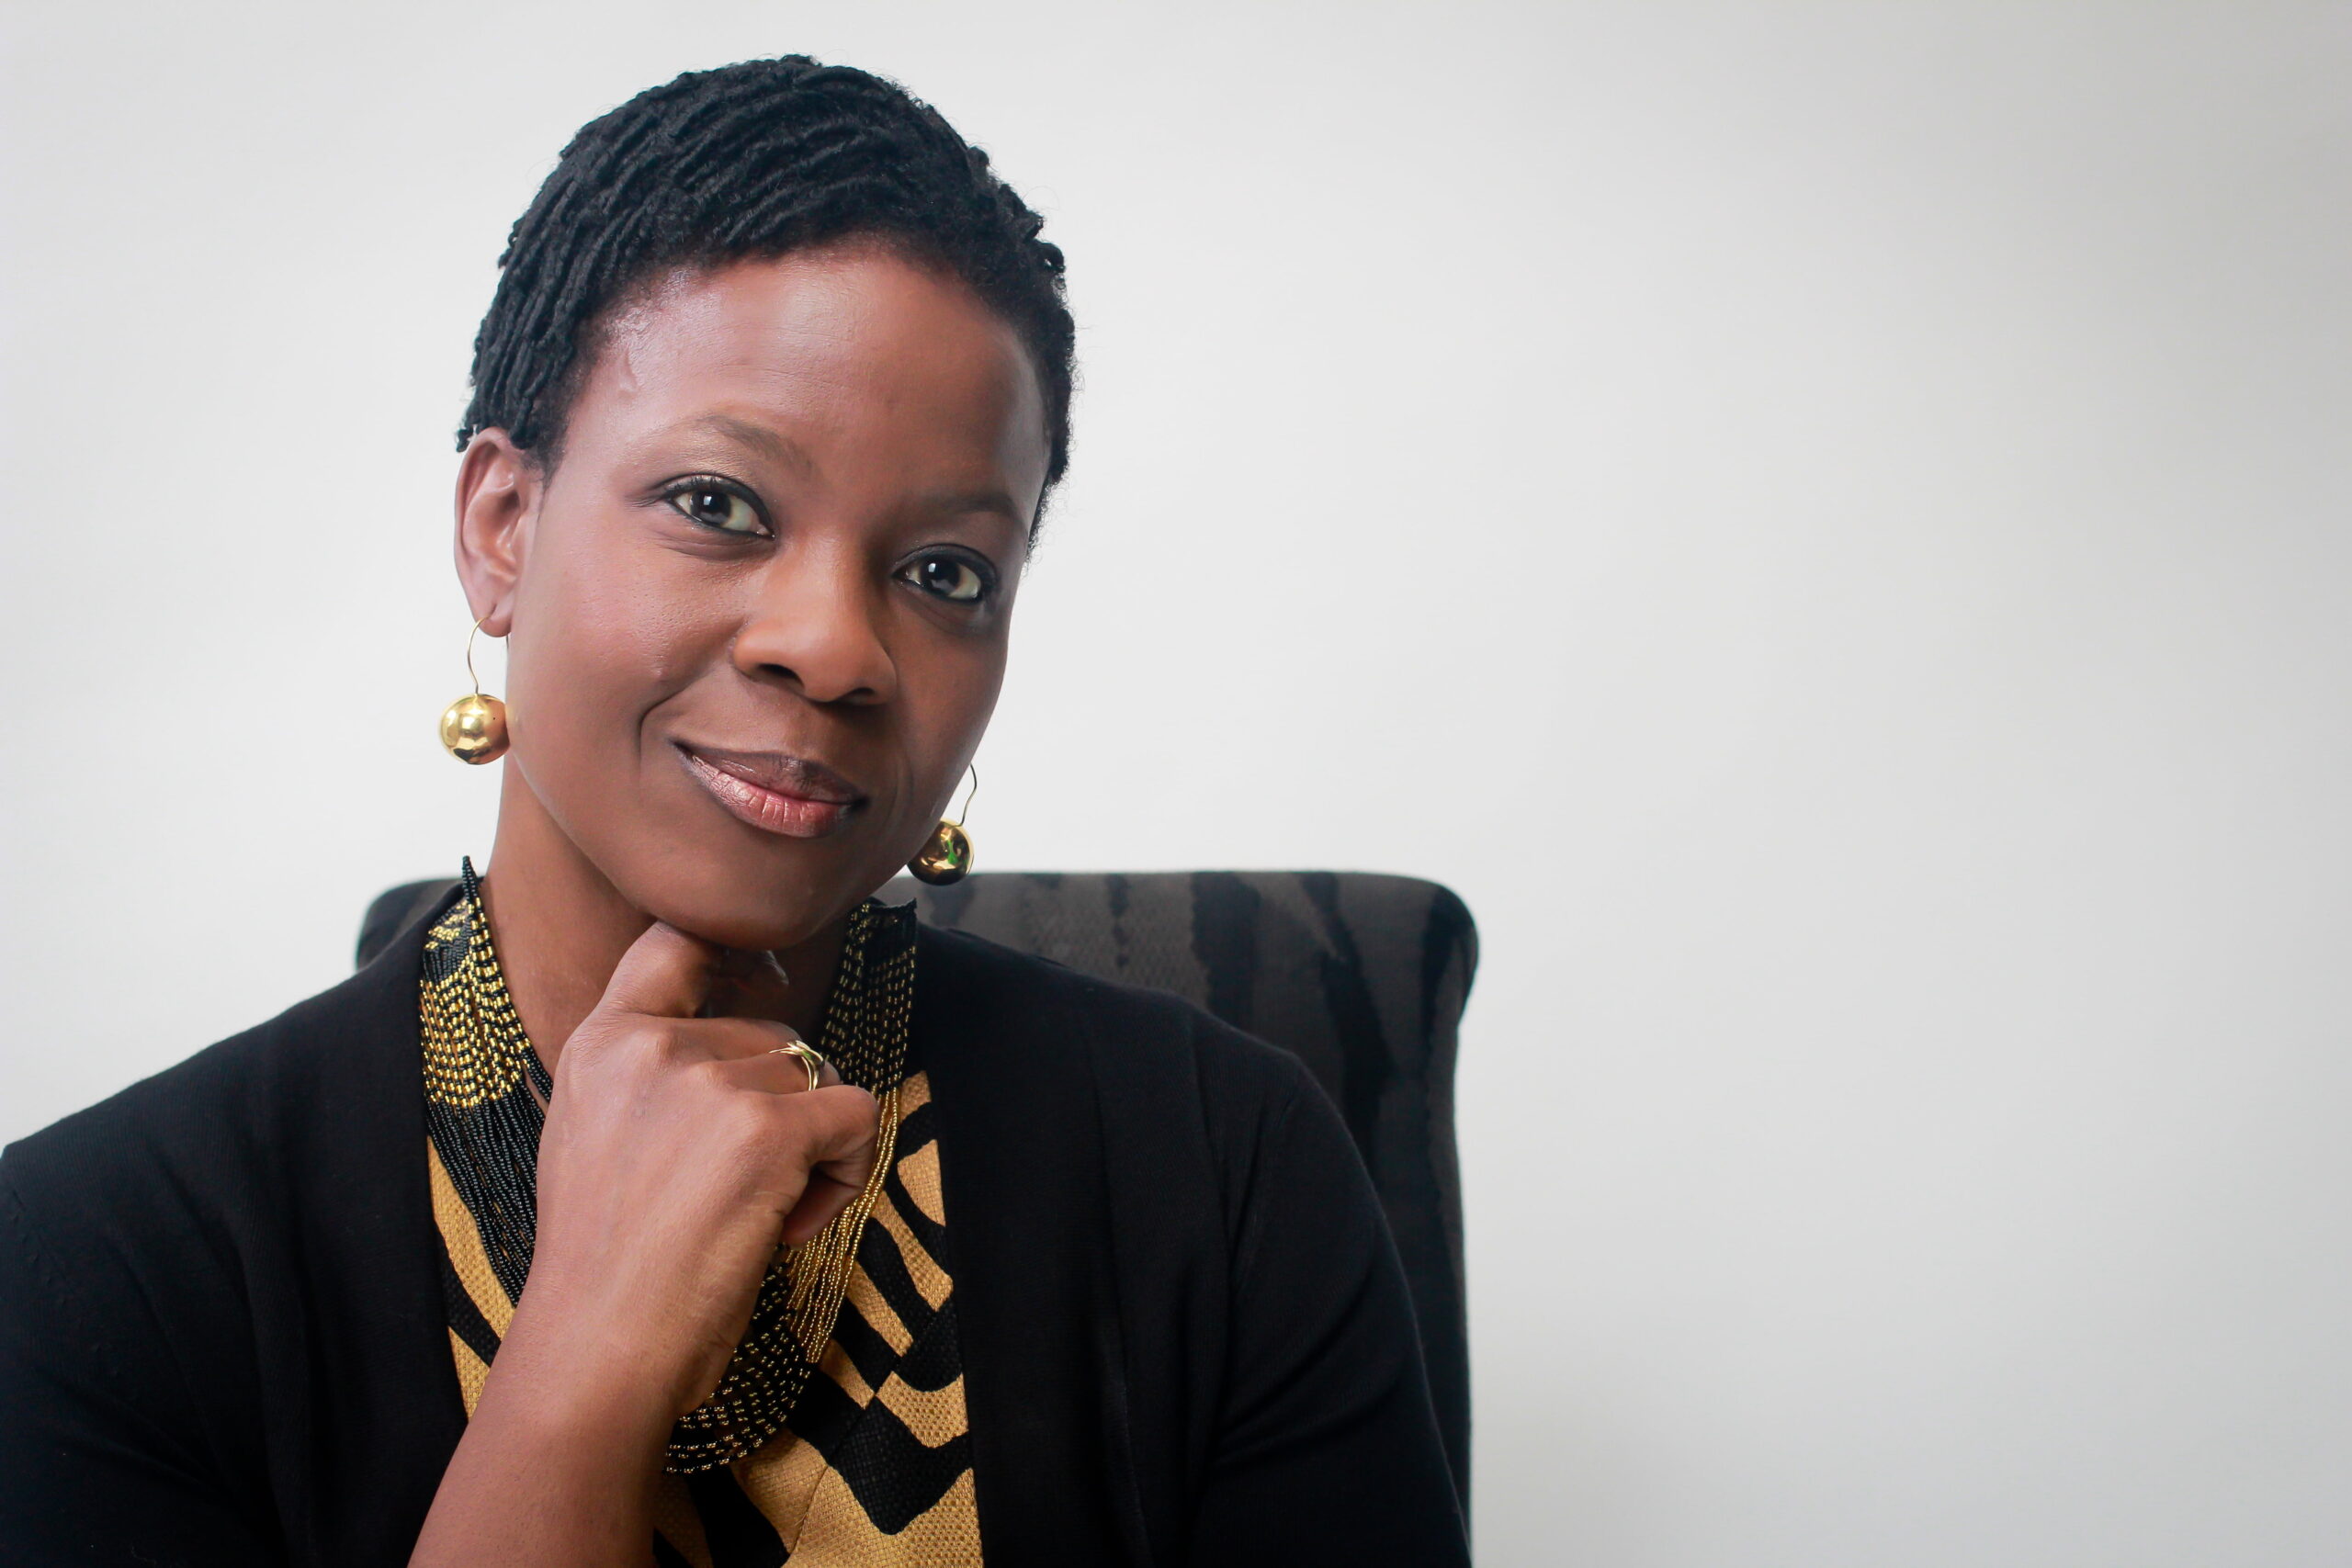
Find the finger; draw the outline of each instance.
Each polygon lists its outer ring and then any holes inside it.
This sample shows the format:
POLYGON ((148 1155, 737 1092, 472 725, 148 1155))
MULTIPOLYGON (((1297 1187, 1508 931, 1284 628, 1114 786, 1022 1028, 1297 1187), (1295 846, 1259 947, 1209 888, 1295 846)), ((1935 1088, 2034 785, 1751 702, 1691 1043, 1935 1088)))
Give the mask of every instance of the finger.
POLYGON ((657 920, 633 942, 613 972, 599 1004, 599 1010, 680 1019, 692 1018, 704 1004, 719 952, 713 944, 657 920))
POLYGON ((797 1245, 812 1239, 843 1213, 864 1188, 863 1180, 854 1184, 837 1179, 824 1172, 813 1170, 800 1198, 785 1216, 780 1228, 780 1244, 787 1246, 797 1245))
POLYGON ((813 1135, 806 1152, 818 1156, 810 1165, 803 1192, 785 1218, 780 1234, 786 1245, 808 1240, 842 1213, 868 1182, 876 1161, 878 1118, 872 1097, 854 1088, 831 1088, 806 1094, 796 1101, 795 1109, 816 1112, 817 1120, 808 1130, 813 1135))
POLYGON ((799 1042, 799 1035, 790 1025, 765 1019, 726 1018, 691 1020, 671 1027, 667 1032, 691 1054, 697 1054, 715 1061, 729 1062, 763 1057, 799 1042))
POLYGON ((717 1065, 728 1083, 739 1088, 770 1093, 791 1094, 807 1092, 815 1088, 839 1086, 844 1081, 830 1063, 822 1064, 813 1085, 807 1066, 799 1055, 770 1049, 752 1055, 731 1056, 717 1065))
POLYGON ((791 1097, 791 1116, 797 1138, 799 1158, 811 1169, 861 1186, 871 1170, 878 1128, 878 1110, 873 1096, 856 1086, 842 1085, 819 1089, 791 1097))

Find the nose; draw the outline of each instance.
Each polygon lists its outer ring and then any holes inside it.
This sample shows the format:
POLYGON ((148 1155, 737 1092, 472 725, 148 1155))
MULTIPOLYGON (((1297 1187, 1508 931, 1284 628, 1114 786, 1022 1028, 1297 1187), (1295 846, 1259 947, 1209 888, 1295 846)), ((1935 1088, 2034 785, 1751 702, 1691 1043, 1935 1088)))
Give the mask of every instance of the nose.
POLYGON ((731 656, 737 668, 756 682, 783 684, 815 703, 868 705, 888 702, 896 692, 896 670, 878 622, 883 610, 879 590, 855 549, 820 547, 811 540, 807 547, 780 554, 763 573, 748 618, 736 637, 731 656))

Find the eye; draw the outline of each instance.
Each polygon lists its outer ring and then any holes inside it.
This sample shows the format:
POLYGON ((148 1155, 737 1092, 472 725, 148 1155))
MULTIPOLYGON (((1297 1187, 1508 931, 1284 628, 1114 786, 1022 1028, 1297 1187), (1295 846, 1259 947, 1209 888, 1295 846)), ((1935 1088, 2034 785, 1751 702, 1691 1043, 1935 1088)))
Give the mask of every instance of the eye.
POLYGON ((938 598, 956 604, 977 604, 986 598, 991 584, 989 577, 971 560, 958 555, 925 555, 900 570, 899 578, 938 598))
POLYGON ((704 526, 733 534, 753 536, 769 532, 756 504, 734 484, 708 477, 698 477, 678 482, 663 493, 667 502, 683 515, 704 526))

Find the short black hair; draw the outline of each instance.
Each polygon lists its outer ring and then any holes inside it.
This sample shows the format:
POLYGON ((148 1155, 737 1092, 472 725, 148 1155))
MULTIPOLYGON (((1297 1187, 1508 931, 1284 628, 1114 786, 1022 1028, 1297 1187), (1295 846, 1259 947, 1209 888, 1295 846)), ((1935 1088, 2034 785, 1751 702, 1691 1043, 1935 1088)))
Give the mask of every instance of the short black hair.
POLYGON ((1066 469, 1075 345, 1060 249, 1039 237, 1043 221, 936 111, 889 80, 793 54, 678 75, 582 126, 509 235, 499 283, 475 342, 471 401, 458 434, 461 451, 481 429, 502 427, 518 446, 551 464, 559 457, 564 423, 605 314, 645 281, 675 269, 783 254, 836 242, 874 239, 953 273, 1012 326, 1034 356, 1043 390, 1049 447, 1047 491, 1066 469))

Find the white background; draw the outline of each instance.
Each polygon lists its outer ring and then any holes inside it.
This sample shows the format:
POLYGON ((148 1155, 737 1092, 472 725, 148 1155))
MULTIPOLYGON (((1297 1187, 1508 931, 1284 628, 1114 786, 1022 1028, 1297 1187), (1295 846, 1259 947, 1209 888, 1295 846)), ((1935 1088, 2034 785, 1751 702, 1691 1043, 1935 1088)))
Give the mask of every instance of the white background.
POLYGON ((1405 6, 23 5, 6 8, 3 467, 0 1135, 16 1136, 336 979, 368 895, 486 851, 495 783, 435 749, 467 627, 447 547, 454 423, 503 235, 576 124, 680 69, 797 48, 899 76, 991 152, 1069 251, 1085 367, 1073 470, 1027 590, 973 826, 992 867, 1342 867, 1417 873, 1461 891, 1486 942, 1462 1060, 1483 1562, 1634 1567, 2321 1564, 2352 1562, 2352 7, 2256 6, 1405 6))

